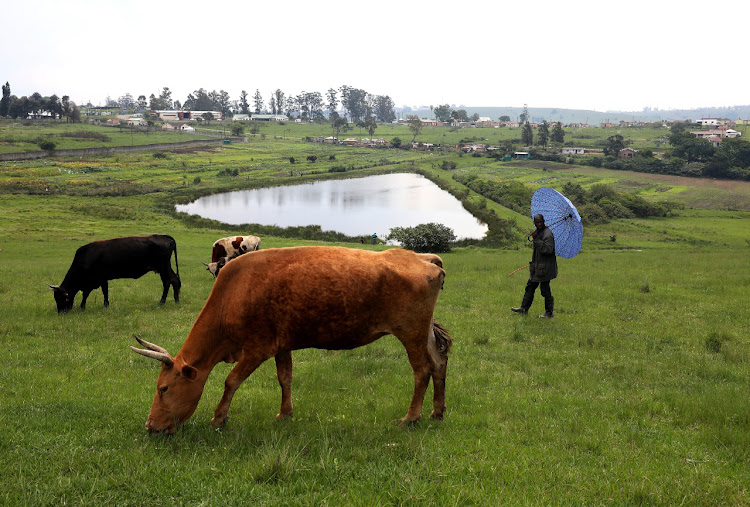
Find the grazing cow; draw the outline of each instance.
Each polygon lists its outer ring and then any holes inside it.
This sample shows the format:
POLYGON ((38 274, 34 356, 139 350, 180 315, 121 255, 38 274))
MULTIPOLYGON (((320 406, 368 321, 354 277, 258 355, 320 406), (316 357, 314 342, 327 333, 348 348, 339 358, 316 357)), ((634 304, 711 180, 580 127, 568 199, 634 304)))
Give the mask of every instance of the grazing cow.
POLYGON ((404 346, 414 372, 415 387, 410 407, 401 422, 414 422, 420 419, 423 401, 431 377, 434 383, 433 418, 442 419, 445 409, 445 382, 448 354, 452 341, 446 330, 433 320, 433 313, 445 275, 440 257, 399 249, 376 252, 338 247, 306 246, 263 250, 234 260, 223 269, 179 353, 174 358, 163 348, 135 337, 145 349, 131 347, 134 351, 163 362, 157 382, 157 389, 145 427, 151 432, 172 433, 195 412, 210 372, 220 362, 237 363, 226 379, 224 393, 210 424, 219 427, 225 423, 232 398, 242 382, 267 359, 274 357, 282 396, 278 419, 292 416, 292 351, 305 348, 349 349, 368 344, 387 334, 394 334, 404 346))
POLYGON ((72 308, 76 294, 82 292, 81 310, 85 308, 87 298, 92 291, 101 287, 104 298, 104 307, 109 306, 108 291, 108 280, 123 278, 139 278, 150 270, 160 274, 163 285, 163 292, 160 304, 164 304, 171 284, 173 290, 175 302, 179 302, 179 294, 181 286, 175 240, 169 235, 153 235, 118 238, 93 242, 80 247, 76 252, 73 262, 61 284, 57 286, 49 285, 53 290, 58 312, 63 314, 72 308), (171 257, 173 251, 177 273, 171 270, 171 257))
POLYGON ((259 250, 261 241, 259 237, 250 235, 248 236, 236 236, 223 238, 214 242, 212 249, 212 257, 210 264, 203 263, 215 278, 219 272, 227 262, 245 253, 259 250))

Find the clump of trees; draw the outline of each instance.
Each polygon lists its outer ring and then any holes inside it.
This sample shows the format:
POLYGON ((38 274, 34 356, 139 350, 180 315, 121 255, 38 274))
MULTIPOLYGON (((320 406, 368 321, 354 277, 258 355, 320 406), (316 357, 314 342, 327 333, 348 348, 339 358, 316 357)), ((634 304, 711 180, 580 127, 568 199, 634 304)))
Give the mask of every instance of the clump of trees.
POLYGON ((661 202, 653 203, 637 195, 619 192, 609 185, 603 184, 594 184, 588 190, 583 188, 580 184, 569 182, 562 187, 562 193, 576 205, 583 223, 588 224, 605 223, 612 219, 623 218, 641 218, 666 216, 669 211, 679 205, 669 202, 661 202))
POLYGON ((414 227, 393 227, 386 239, 398 241, 406 248, 417 252, 428 253, 426 252, 437 253, 448 252, 456 238, 453 230, 445 225, 436 223, 428 223, 424 224, 420 224, 414 227))

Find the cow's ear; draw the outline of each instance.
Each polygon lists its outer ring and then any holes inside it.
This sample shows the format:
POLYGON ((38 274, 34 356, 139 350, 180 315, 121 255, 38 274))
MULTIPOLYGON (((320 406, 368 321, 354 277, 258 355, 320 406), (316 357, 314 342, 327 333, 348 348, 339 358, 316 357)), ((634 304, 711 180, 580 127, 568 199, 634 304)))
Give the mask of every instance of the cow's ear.
POLYGON ((194 380, 197 378, 198 370, 195 368, 189 365, 184 365, 181 370, 182 375, 188 379, 190 380, 194 380))

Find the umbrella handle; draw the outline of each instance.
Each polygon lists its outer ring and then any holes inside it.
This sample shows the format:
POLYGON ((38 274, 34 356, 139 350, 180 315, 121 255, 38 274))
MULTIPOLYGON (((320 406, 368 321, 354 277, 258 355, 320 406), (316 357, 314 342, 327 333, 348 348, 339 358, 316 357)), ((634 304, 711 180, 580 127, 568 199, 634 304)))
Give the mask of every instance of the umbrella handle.
POLYGON ((516 269, 508 274, 507 276, 510 276, 517 272, 527 268, 530 266, 528 264, 526 265, 516 269))

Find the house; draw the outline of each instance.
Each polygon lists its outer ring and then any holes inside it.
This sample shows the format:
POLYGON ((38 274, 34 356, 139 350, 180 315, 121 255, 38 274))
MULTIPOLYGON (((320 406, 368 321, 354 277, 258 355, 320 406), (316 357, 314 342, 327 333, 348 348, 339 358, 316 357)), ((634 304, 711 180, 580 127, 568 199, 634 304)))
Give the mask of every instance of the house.
POLYGON ((728 128, 724 127, 714 129, 691 131, 690 132, 699 138, 704 138, 709 139, 717 137, 720 138, 735 138, 741 136, 741 133, 735 130, 728 128))
POLYGON ((513 157, 513 158, 518 159, 530 159, 530 153, 528 152, 514 152, 513 157))
POLYGON ((346 146, 356 146, 360 144, 359 140, 355 138, 347 138, 342 141, 346 146))
POLYGON ((704 127, 730 126, 734 126, 734 122, 728 119, 724 118, 701 118, 695 122, 704 127))
POLYGON ((251 119, 254 121, 265 121, 269 122, 276 121, 288 121, 289 119, 287 115, 275 114, 252 114, 251 119))
POLYGON ((195 130, 194 128, 189 125, 185 124, 184 124, 180 126, 180 130, 184 132, 194 132, 195 130))
POLYGON ((161 125, 161 129, 163 130, 170 131, 175 130, 175 128, 172 124, 168 123, 165 123, 161 125))
POLYGON ((580 147, 563 147, 561 153, 564 155, 581 155, 585 154, 585 149, 580 147))
POLYGON ((625 158, 629 159, 634 157, 637 152, 638 151, 632 148, 622 148, 618 153, 618 158, 625 158))
POLYGON ((106 121, 106 124, 111 126, 114 125, 119 125, 121 122, 121 120, 117 118, 111 118, 106 121))
POLYGON ((600 123, 600 128, 613 128, 618 127, 618 124, 611 123, 607 122, 604 122, 600 123))
POLYGON ((243 113, 238 113, 240 114, 234 114, 232 117, 232 121, 250 121, 252 115, 243 113))

